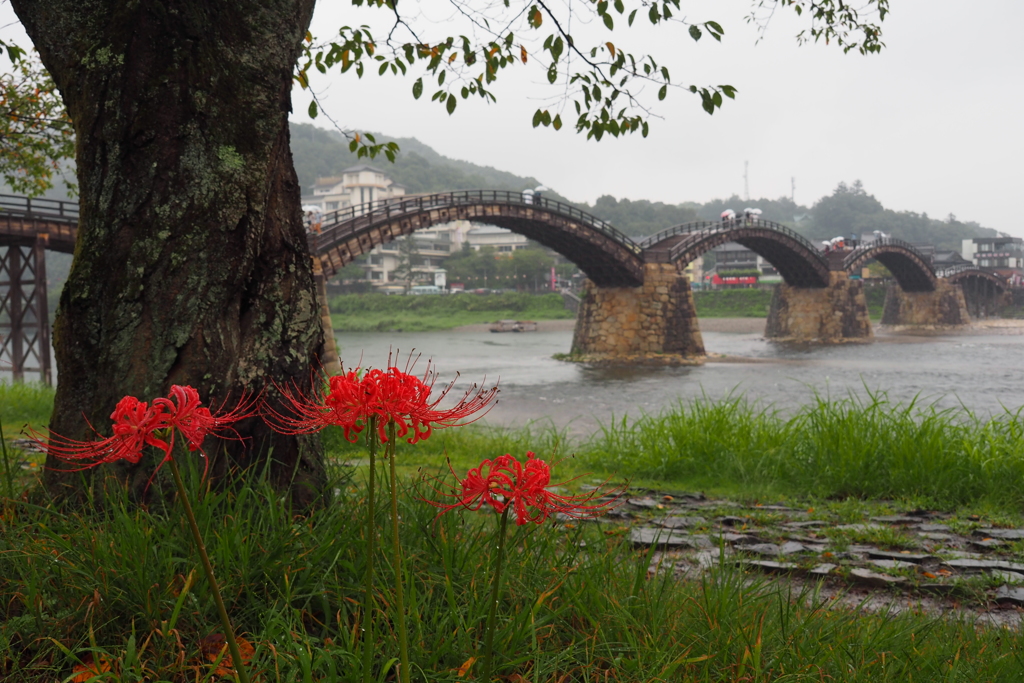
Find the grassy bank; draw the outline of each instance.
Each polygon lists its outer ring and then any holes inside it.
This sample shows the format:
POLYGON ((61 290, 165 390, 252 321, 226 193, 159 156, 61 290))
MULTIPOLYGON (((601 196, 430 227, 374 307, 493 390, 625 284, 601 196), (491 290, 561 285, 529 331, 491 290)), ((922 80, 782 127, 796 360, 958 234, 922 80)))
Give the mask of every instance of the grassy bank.
POLYGON ((883 313, 887 287, 884 285, 873 285, 871 286, 866 286, 864 290, 870 318, 875 321, 880 320, 883 313))
POLYGON ((463 325, 489 323, 501 319, 546 320, 573 318, 573 314, 566 310, 561 296, 553 293, 538 295, 519 293, 485 295, 467 294, 452 295, 392 296, 378 294, 342 295, 331 298, 329 304, 332 315, 332 323, 335 331, 365 332, 378 331, 423 331, 449 329, 463 325))
POLYGON ((764 318, 768 315, 773 289, 723 289, 721 290, 702 290, 694 291, 694 300, 698 317, 718 318, 729 317, 745 317, 764 318))
POLYGON ((680 482, 692 487, 742 492, 754 496, 772 495, 906 499, 942 508, 981 504, 1016 509, 1024 508, 1024 427, 1019 410, 985 420, 964 409, 943 410, 919 404, 892 404, 883 392, 864 399, 818 400, 789 418, 738 398, 726 401, 695 401, 659 415, 609 424, 579 451, 586 465, 630 472, 639 477, 680 482))
MULTIPOLYGON (((503 452, 556 454, 555 479, 595 470, 575 486, 608 476, 645 478, 664 487, 729 491, 743 498, 783 495, 842 507, 827 498, 878 496, 949 506, 990 504, 1022 507, 1024 435, 1016 414, 985 421, 965 412, 891 405, 880 395, 869 401, 820 401, 789 419, 739 400, 691 403, 657 417, 612 424, 586 442, 573 444, 555 431, 448 429, 397 453, 405 473, 400 500, 414 681, 472 681, 489 597, 495 515, 455 511, 440 516, 424 499, 437 499, 437 480, 449 455, 457 472, 503 452)), ((497 673, 500 680, 539 683, 685 681, 1017 681, 1022 666, 1019 636, 954 616, 934 617, 915 612, 873 614, 827 604, 815 591, 753 577, 726 563, 689 582, 631 545, 626 521, 615 524, 532 524, 516 528, 506 556, 505 589, 498 604, 497 673)), ((211 594, 195 565, 191 539, 178 505, 158 513, 131 505, 113 487, 105 511, 69 511, 3 499, 0 524, 0 680, 31 683, 70 679, 85 660, 94 662, 99 681, 217 681, 218 622, 211 594)), ((203 491, 193 504, 236 629, 253 649, 249 665, 257 681, 361 681, 361 577, 368 563, 363 525, 366 468, 341 465, 365 457, 364 447, 329 433, 325 439, 333 469, 330 504, 297 517, 259 476, 221 492, 203 491)), ((373 681, 393 681, 398 646, 392 611, 391 564, 379 553, 373 558, 380 580, 373 681)), ((23 418, 33 424, 44 420, 52 394, 27 387, 23 418)), ((191 491, 201 491, 199 460, 183 454, 191 491)), ((381 546, 392 540, 381 509, 381 546)))
MULTIPOLYGON (((713 318, 736 317, 748 317, 763 318, 768 316, 772 294, 772 289, 725 289, 721 290, 704 290, 694 291, 694 300, 699 317, 713 318)), ((882 286, 865 287, 865 295, 870 317, 875 321, 881 318, 884 304, 886 288, 882 286)))

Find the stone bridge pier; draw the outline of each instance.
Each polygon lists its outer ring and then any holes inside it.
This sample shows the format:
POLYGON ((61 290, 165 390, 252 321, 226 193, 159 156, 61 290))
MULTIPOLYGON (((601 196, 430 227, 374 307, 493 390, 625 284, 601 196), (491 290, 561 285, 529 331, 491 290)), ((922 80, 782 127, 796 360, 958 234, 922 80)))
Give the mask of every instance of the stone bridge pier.
POLYGON ((829 274, 829 284, 825 287, 795 287, 785 284, 778 284, 774 290, 766 326, 765 337, 778 341, 827 343, 866 342, 874 338, 861 279, 852 281, 844 270, 831 270, 829 274))
POLYGON ((960 286, 938 278, 934 291, 907 292, 895 284, 888 285, 881 324, 897 329, 949 329, 967 326, 971 322, 963 292, 960 286))
POLYGON ((644 285, 637 287, 597 287, 588 279, 577 317, 572 352, 578 359, 588 361, 643 362, 673 364, 694 364, 702 362, 705 354, 702 337, 698 325, 691 287, 687 277, 671 263, 649 263, 644 265, 644 285))

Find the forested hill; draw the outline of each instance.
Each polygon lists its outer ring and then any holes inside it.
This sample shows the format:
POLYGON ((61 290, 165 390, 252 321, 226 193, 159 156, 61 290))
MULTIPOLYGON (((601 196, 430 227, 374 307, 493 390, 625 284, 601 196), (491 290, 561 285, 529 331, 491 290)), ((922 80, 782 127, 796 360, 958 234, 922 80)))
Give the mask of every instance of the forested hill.
MULTIPOLYGON (((763 218, 792 227, 808 238, 817 241, 839 236, 862 235, 878 230, 912 243, 934 244, 941 250, 961 250, 961 239, 997 235, 996 231, 971 222, 962 222, 951 216, 944 220, 936 220, 925 214, 887 209, 857 181, 851 186, 841 182, 831 195, 821 198, 811 207, 797 204, 788 198, 743 200, 737 196, 701 204, 683 201, 679 204, 601 197, 593 204, 570 202, 610 223, 628 235, 638 237, 650 235, 671 226, 696 220, 717 220, 724 209, 732 209, 738 213, 748 207, 761 209, 763 218)), ((377 141, 394 140, 400 145, 400 151, 394 165, 382 158, 371 161, 411 194, 464 189, 491 189, 517 191, 536 187, 541 184, 536 178, 519 176, 493 168, 447 158, 414 138, 393 138, 378 134, 377 141)), ((317 177, 338 176, 343 169, 366 161, 349 152, 347 140, 339 133, 301 123, 291 123, 292 148, 297 173, 304 192, 309 193, 317 177)), ((554 187, 546 196, 564 201, 554 187)))
POLYGON ((311 192, 317 177, 338 176, 344 168, 367 162, 380 168, 394 181, 404 186, 409 194, 468 189, 488 189, 518 191, 535 188, 541 184, 536 178, 519 176, 503 171, 445 157, 414 138, 393 138, 380 134, 374 134, 378 142, 393 141, 399 143, 400 151, 394 164, 382 157, 372 160, 360 159, 348 150, 348 142, 338 131, 328 131, 311 125, 292 122, 291 127, 291 143, 296 170, 304 194, 311 192))

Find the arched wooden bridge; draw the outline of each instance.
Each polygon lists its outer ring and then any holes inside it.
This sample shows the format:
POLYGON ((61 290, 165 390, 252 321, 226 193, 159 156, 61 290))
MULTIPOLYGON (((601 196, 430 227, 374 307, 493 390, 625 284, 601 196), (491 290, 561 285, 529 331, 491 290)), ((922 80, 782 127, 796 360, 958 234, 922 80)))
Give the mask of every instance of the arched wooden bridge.
POLYGON ((310 249, 321 257, 325 274, 329 277, 359 256, 382 244, 421 229, 458 220, 476 221, 509 229, 552 249, 572 261, 599 287, 642 285, 644 260, 641 248, 631 239, 604 221, 573 206, 549 199, 530 196, 530 202, 519 192, 473 190, 420 195, 377 201, 326 214, 323 218, 321 233, 309 235, 310 249))
POLYGON ((813 243, 787 227, 770 221, 758 219, 739 219, 725 222, 693 222, 674 226, 641 241, 646 261, 654 263, 675 263, 681 270, 689 263, 713 248, 729 242, 736 242, 762 256, 776 268, 787 284, 797 287, 818 288, 828 286, 830 264, 813 243))
MULTIPOLYGON (((865 262, 874 258, 887 267, 905 292, 934 292, 939 277, 987 292, 1005 291, 1008 283, 993 273, 973 267, 934 272, 923 255, 904 241, 889 239, 825 256, 815 244, 783 225, 760 219, 738 219, 722 222, 695 222, 674 226, 638 243, 597 217, 562 202, 517 192, 474 190, 410 196, 368 203, 324 215, 320 233, 307 235, 311 253, 317 255, 327 277, 375 247, 424 228, 457 220, 468 220, 506 228, 549 247, 576 264, 599 288, 636 287, 644 284, 645 264, 674 264, 679 271, 702 254, 722 244, 735 241, 760 255, 776 268, 787 284, 803 290, 829 287, 830 271, 854 272, 865 262)), ((43 381, 50 381, 49 328, 46 300, 45 250, 72 253, 77 235, 78 204, 71 202, 0 195, 0 247, 8 247, 0 260, 0 366, 11 366, 16 380, 26 371, 39 372, 43 381)))
POLYGON ((910 244, 898 239, 887 238, 857 247, 844 258, 841 266, 850 273, 854 272, 867 262, 874 259, 878 261, 890 271, 902 289, 909 292, 935 291, 936 285, 936 275, 928 260, 910 244))

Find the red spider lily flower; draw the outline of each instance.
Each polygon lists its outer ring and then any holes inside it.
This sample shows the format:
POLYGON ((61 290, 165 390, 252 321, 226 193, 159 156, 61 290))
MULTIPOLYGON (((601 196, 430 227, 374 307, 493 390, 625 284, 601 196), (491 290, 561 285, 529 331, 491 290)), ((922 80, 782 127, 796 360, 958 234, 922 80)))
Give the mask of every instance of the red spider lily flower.
POLYGON ((145 447, 152 446, 168 454, 172 445, 156 434, 168 429, 167 416, 162 405, 143 402, 132 396, 125 396, 118 403, 111 417, 113 421, 112 436, 95 441, 83 441, 68 439, 52 433, 46 442, 35 436, 35 441, 50 454, 63 461, 84 463, 81 470, 123 459, 137 464, 145 447))
POLYGON ((190 451, 202 451, 202 443, 208 435, 230 427, 233 423, 251 416, 251 402, 244 397, 236 407, 229 411, 220 411, 214 415, 209 408, 202 406, 197 390, 190 386, 172 385, 169 398, 158 398, 153 401, 154 405, 160 404, 167 412, 167 423, 178 429, 185 438, 190 451))
POLYGON ((397 438, 405 438, 412 443, 428 438, 434 428, 463 425, 479 419, 493 404, 498 391, 496 386, 489 389, 473 386, 456 405, 443 409, 437 408, 454 386, 454 381, 432 398, 436 374, 429 365, 422 378, 392 366, 386 370, 370 369, 361 375, 358 368, 341 375, 331 377, 307 396, 299 395, 297 391, 279 388, 289 415, 280 413, 264 404, 263 410, 273 429, 286 434, 313 433, 331 425, 342 427, 346 438, 353 443, 371 417, 378 417, 378 436, 383 443, 388 440, 386 429, 389 422, 395 421, 397 438))
POLYGON ((587 494, 569 496, 557 494, 549 490, 550 482, 550 466, 543 460, 537 458, 533 452, 527 451, 525 465, 508 453, 493 460, 486 460, 477 468, 471 469, 457 487, 442 495, 454 499, 452 503, 425 501, 441 509, 439 515, 458 507, 476 511, 489 504, 498 513, 502 513, 508 505, 516 513, 516 525, 524 525, 530 522, 540 524, 553 514, 560 513, 576 519, 594 518, 601 515, 614 505, 617 495, 610 499, 605 498, 608 492, 599 488, 587 494))
POLYGON ((169 398, 157 398, 150 404, 128 395, 119 401, 112 415, 112 436, 92 441, 72 440, 51 433, 45 441, 38 437, 33 438, 46 452, 63 461, 81 463, 79 470, 123 460, 133 463, 139 462, 146 447, 151 446, 165 453, 156 471, 172 457, 175 429, 181 432, 192 451, 199 450, 205 437, 249 415, 244 404, 233 411, 215 414, 201 405, 197 390, 189 386, 173 385, 169 398))
MULTIPOLYGON (((490 505, 499 513, 503 512, 506 506, 506 501, 512 497, 515 481, 509 461, 514 459, 507 453, 492 460, 485 460, 478 467, 470 469, 465 478, 459 481, 459 487, 453 488, 453 493, 442 493, 442 495, 455 499, 454 503, 446 504, 434 501, 426 501, 442 510, 440 514, 459 507, 475 511, 479 510, 485 505, 490 505)), ((457 479, 449 461, 449 469, 457 479)))

